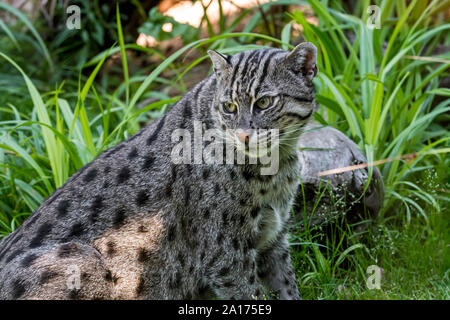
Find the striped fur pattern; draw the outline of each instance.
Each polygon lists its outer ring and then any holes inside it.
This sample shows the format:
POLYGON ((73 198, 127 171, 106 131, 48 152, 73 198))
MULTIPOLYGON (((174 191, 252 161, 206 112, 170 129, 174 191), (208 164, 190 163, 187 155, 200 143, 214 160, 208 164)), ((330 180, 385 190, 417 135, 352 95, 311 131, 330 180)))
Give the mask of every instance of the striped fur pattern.
MULTIPOLYGON (((242 52, 229 58, 214 52, 210 52, 218 80, 215 99, 216 109, 216 118, 221 125, 219 127, 233 132, 237 129, 251 130, 256 136, 259 132, 253 129, 279 129, 282 152, 291 153, 302 130, 315 109, 314 89, 311 83, 312 77, 318 72, 315 66, 311 65, 313 74, 301 77, 302 70, 297 68, 299 64, 308 64, 310 60, 315 60, 315 48, 307 44, 297 47, 288 57, 286 51, 277 49, 257 50, 242 52), (268 107, 264 109, 258 108, 258 101, 269 99, 268 107), (237 110, 233 113, 228 112, 223 106, 227 104, 234 104, 237 110)), ((238 139, 232 139, 238 144, 238 139)))
POLYGON ((317 71, 315 66, 316 50, 311 43, 303 43, 290 52, 277 49, 249 51, 227 56, 214 52, 210 52, 215 71, 186 94, 163 116, 126 141, 105 151, 75 174, 46 200, 16 231, 5 238, 0 245, 0 299, 189 299, 193 298, 262 299, 263 295, 285 299, 298 299, 299 295, 290 257, 286 231, 299 171, 297 154, 294 147, 304 125, 315 108, 312 80, 317 71), (173 130, 183 128, 192 133, 194 120, 201 121, 205 129, 212 128, 220 132, 231 131, 231 136, 240 129, 280 128, 280 165, 276 175, 264 176, 259 174, 259 164, 174 164, 170 157, 174 144, 171 137, 173 130), (233 112, 226 112, 224 105, 233 112))

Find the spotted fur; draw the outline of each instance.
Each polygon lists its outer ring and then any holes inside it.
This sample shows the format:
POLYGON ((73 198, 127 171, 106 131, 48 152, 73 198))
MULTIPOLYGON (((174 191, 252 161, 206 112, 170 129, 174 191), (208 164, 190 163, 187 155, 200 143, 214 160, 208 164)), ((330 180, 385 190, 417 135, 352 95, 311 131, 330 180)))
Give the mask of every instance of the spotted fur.
POLYGON ((5 238, 0 245, 0 299, 179 299, 210 297, 241 299, 262 298, 263 290, 277 293, 281 299, 298 299, 299 295, 290 258, 286 230, 296 185, 299 170, 295 145, 315 106, 312 79, 317 71, 315 66, 316 52, 314 45, 303 43, 290 52, 277 49, 246 51, 230 56, 210 52, 215 71, 186 94, 163 116, 126 141, 104 152, 74 175, 39 207, 16 231, 5 238), (171 161, 171 152, 174 146, 171 136, 175 129, 184 128, 192 133, 194 120, 203 122, 204 128, 213 128, 219 131, 280 128, 280 167, 276 175, 262 176, 259 164, 219 164, 176 164, 171 161), (258 110, 255 102, 269 95, 271 104, 267 109, 258 110), (224 114, 223 103, 234 103, 237 109, 235 114, 224 114), (79 270, 80 287, 69 286, 74 270, 79 270))

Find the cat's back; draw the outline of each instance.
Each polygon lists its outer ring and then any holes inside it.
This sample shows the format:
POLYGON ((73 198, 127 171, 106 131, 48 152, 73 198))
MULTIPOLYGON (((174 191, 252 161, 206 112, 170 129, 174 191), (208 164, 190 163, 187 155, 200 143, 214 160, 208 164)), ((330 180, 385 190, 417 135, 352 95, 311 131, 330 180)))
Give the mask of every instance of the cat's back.
POLYGON ((157 268, 164 261, 164 242, 173 237, 173 215, 186 205, 192 192, 192 199, 200 193, 197 187, 187 192, 184 187, 190 166, 175 166, 170 159, 172 149, 171 134, 175 128, 192 129, 192 119, 185 119, 198 112, 194 97, 200 100, 206 79, 197 85, 197 94, 189 92, 163 116, 127 140, 105 151, 75 174, 60 188, 56 191, 13 233, 6 237, 0 244, 0 298, 19 298, 33 287, 40 288, 52 279, 54 284, 56 275, 66 275, 57 281, 62 283, 72 265, 83 265, 85 274, 102 274, 100 282, 104 283, 108 289, 99 290, 104 294, 111 290, 121 294, 121 298, 135 298, 143 280, 138 278, 143 265, 151 263, 157 268), (17 276, 22 272, 35 274, 27 281, 17 276), (111 282, 114 289, 109 288, 111 282))
POLYGON ((73 240, 84 241, 111 227, 119 227, 126 217, 141 210, 147 210, 156 204, 148 202, 152 196, 146 192, 152 188, 152 184, 156 184, 162 180, 160 176, 164 175, 164 166, 161 162, 166 155, 163 149, 159 148, 157 153, 153 151, 149 142, 156 133, 157 126, 161 119, 128 140, 117 145, 105 151, 94 160, 79 170, 61 187, 54 192, 16 231, 3 240, 0 246, 2 253, 0 261, 4 262, 5 246, 10 252, 12 247, 36 248, 42 245, 57 242, 65 242, 73 240), (154 170, 155 166, 159 166, 159 170, 154 170))

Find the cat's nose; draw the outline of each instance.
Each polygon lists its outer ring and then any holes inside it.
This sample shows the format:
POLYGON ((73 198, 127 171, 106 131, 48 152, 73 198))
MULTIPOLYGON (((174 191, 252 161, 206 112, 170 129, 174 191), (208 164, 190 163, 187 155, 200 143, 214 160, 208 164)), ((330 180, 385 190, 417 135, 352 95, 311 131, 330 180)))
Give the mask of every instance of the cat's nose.
POLYGON ((236 131, 236 135, 241 142, 244 143, 248 143, 249 141, 250 132, 248 130, 238 129, 236 131))

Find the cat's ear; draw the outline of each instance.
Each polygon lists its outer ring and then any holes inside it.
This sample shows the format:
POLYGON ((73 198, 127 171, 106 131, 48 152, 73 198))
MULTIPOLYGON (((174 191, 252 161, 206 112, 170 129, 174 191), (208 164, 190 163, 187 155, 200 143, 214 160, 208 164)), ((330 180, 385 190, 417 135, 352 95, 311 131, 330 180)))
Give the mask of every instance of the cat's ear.
POLYGON ((303 42, 296 46, 288 55, 285 61, 288 67, 296 73, 301 73, 305 77, 311 81, 317 74, 318 70, 316 63, 317 57, 317 49, 312 43, 308 42, 303 42))
POLYGON ((207 54, 208 53, 211 59, 213 64, 214 70, 217 74, 218 71, 219 73, 227 70, 231 65, 229 61, 230 57, 225 55, 221 54, 214 50, 208 50, 207 54))

